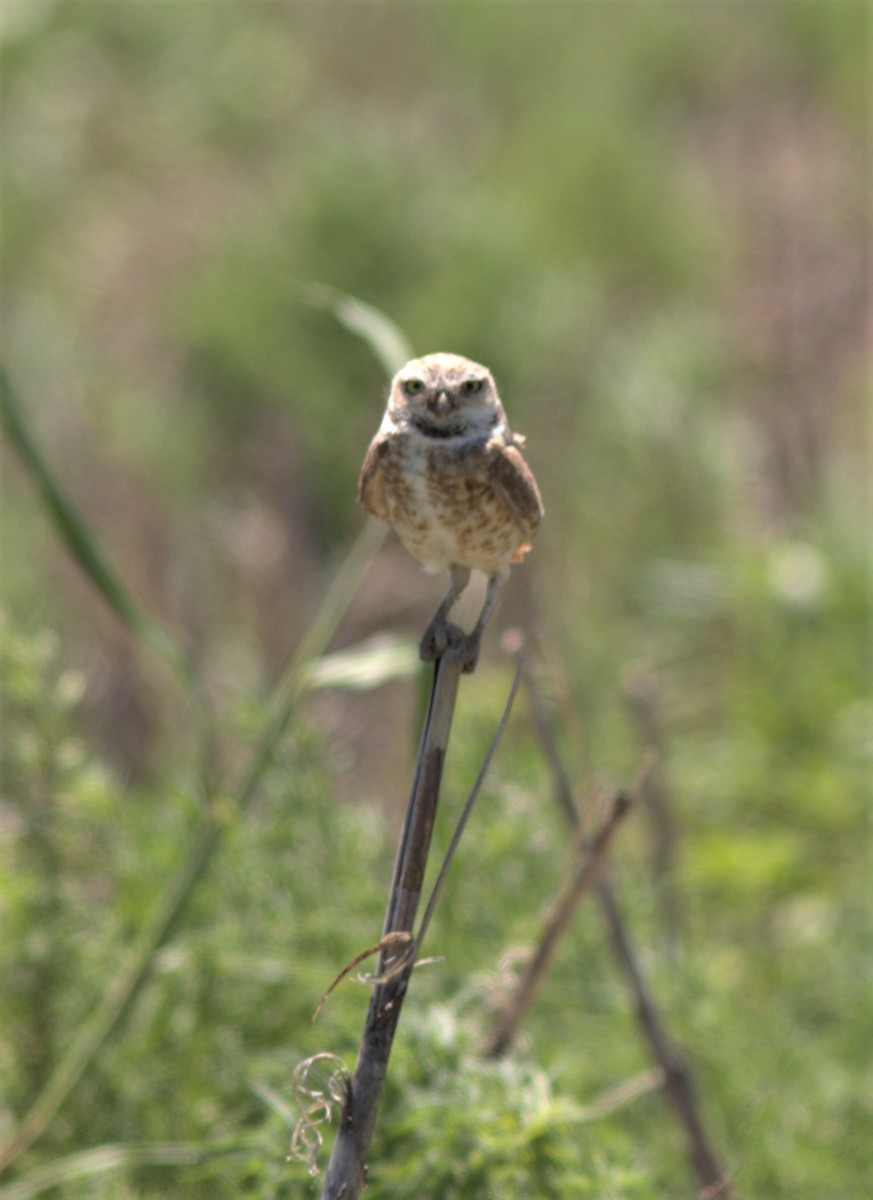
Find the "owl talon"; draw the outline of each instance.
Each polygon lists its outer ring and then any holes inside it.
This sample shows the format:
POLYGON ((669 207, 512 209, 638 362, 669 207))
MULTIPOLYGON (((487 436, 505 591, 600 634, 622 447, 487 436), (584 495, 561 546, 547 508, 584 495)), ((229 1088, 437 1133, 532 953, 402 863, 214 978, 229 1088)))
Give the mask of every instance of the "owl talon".
POLYGON ((420 658, 425 662, 434 662, 444 654, 448 648, 455 645, 464 638, 463 632, 456 626, 448 622, 442 617, 438 616, 434 618, 422 637, 419 648, 420 658))
POLYGON ((480 635, 475 632, 469 635, 461 635, 461 637, 450 642, 445 652, 446 658, 461 663, 462 673, 474 673, 477 664, 480 650, 480 635))

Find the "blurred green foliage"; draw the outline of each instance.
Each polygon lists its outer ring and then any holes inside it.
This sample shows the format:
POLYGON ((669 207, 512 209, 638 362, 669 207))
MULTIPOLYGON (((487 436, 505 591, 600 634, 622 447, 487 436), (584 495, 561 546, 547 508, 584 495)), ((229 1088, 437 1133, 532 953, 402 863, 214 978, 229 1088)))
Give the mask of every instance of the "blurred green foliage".
MULTIPOLYGON (((548 517, 530 564, 516 574, 505 611, 534 616, 560 669, 543 670, 564 750, 578 780, 626 781, 642 749, 626 700, 637 678, 651 679, 678 840, 679 953, 663 935, 663 883, 652 879, 647 822, 634 818, 615 852, 618 890, 668 1026, 687 1051, 720 1152, 744 1197, 862 1200, 871 1162, 869 816, 873 761, 864 443, 865 312, 869 307, 869 13, 860 1, 735 4, 153 4, 7 0, 2 10, 4 359, 46 460, 137 602, 184 646, 222 732, 209 777, 231 779, 263 715, 263 696, 285 666, 356 528, 355 475, 385 396, 384 362, 324 306, 335 288, 387 312, 418 353, 451 349, 490 364, 542 485, 548 517)), ((226 841, 125 1022, 1 1195, 37 1195, 38 1172, 55 1169, 59 1196, 304 1195, 307 1166, 284 1162, 298 1108, 290 1081, 297 1061, 325 1049, 353 1062, 368 994, 346 982, 312 1028, 308 1019, 332 977, 378 931, 414 736, 415 685, 398 680, 356 702, 340 687, 310 698, 244 819, 219 797, 226 841), (111 1161, 73 1157, 101 1145, 117 1147, 111 1161)), ((15 1128, 148 920, 203 817, 204 791, 188 703, 84 581, 60 548, 27 474, 12 453, 4 461, 2 693, 0 1142, 15 1128)), ((445 960, 414 975, 369 1171, 372 1195, 659 1197, 691 1194, 679 1128, 654 1092, 595 1120, 592 1101, 649 1066, 594 910, 584 910, 510 1060, 494 1068, 477 1056, 510 965, 500 956, 536 936, 541 908, 560 880, 567 837, 522 705, 465 837, 425 950, 445 960)), ((448 844, 447 820, 472 780, 504 700, 506 672, 485 663, 462 690, 435 853, 448 844)), ((351 644, 391 623, 415 637, 431 613, 415 592, 416 567, 389 548, 337 641, 351 644)))

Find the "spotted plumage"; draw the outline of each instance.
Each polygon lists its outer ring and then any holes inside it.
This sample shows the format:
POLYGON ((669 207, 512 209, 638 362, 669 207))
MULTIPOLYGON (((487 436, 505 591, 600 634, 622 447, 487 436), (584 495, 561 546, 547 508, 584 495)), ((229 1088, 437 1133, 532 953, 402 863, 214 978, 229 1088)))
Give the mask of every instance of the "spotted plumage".
POLYGON ((522 562, 542 520, 543 508, 536 482, 521 453, 524 439, 510 431, 491 373, 484 366, 453 354, 434 354, 410 362, 394 377, 383 422, 367 452, 359 479, 359 500, 367 512, 391 524, 408 550, 431 569, 450 569, 451 585, 421 643, 422 658, 431 661, 447 651, 462 659, 466 670, 474 670, 481 633, 512 563, 522 562), (472 569, 481 570, 489 576, 485 604, 473 633, 466 637, 447 620, 451 607, 467 583, 472 569))

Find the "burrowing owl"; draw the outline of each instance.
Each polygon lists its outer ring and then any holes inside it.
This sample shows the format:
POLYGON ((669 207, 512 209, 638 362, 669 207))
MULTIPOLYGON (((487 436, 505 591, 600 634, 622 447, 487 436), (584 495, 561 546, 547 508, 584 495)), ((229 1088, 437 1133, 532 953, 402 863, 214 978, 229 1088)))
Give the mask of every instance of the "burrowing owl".
POLYGON ((544 513, 537 484, 522 455, 523 438, 510 432, 493 378, 487 368, 459 355, 439 353, 412 360, 397 373, 392 385, 383 421, 367 452, 359 478, 359 501, 367 512, 391 524, 408 550, 431 570, 449 568, 452 582, 420 644, 421 659, 431 662, 445 653, 462 660, 464 671, 475 670, 481 634, 509 572, 509 564, 520 562, 530 547, 544 513), (468 636, 447 621, 450 610, 469 581, 471 569, 481 569, 488 577, 485 601, 474 630, 468 636))

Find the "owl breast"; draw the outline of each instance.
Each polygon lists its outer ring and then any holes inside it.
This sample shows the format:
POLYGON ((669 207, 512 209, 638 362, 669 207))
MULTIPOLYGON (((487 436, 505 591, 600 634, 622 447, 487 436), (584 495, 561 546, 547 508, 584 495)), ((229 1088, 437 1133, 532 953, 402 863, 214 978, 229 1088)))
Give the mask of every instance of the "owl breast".
POLYGON ((479 442, 456 447, 400 433, 389 440, 381 466, 387 518, 410 553, 432 569, 442 569, 453 563, 487 572, 496 571, 518 556, 529 540, 500 489, 489 477, 486 446, 479 442))

